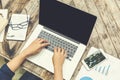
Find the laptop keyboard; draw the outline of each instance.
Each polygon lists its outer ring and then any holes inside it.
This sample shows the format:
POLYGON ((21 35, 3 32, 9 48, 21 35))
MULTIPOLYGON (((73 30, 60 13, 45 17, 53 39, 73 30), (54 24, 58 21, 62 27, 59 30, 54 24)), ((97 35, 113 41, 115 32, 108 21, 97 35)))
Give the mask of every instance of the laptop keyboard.
POLYGON ((73 57, 78 47, 66 41, 64 41, 64 40, 57 37, 44 31, 41 31, 38 37, 38 38, 42 38, 48 40, 48 41, 50 44, 51 45, 46 47, 46 48, 51 51, 53 52, 54 48, 54 47, 58 47, 63 48, 67 51, 67 58, 70 59, 73 57))

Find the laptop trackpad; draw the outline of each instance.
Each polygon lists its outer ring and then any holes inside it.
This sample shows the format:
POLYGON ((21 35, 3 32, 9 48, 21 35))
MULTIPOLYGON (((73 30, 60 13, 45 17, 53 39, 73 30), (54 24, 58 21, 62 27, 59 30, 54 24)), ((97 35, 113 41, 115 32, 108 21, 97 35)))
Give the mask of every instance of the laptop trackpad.
POLYGON ((44 67, 42 68, 47 68, 47 70, 50 69, 48 70, 54 72, 53 67, 52 60, 53 52, 50 51, 46 49, 43 49, 39 54, 32 56, 28 58, 27 59, 32 62, 38 65, 39 66, 44 67))

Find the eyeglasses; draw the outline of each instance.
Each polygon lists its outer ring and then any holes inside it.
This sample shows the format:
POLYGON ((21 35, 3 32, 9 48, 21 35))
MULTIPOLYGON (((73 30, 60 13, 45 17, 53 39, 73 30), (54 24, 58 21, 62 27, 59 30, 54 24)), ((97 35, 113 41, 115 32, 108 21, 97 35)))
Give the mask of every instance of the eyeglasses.
MULTIPOLYGON (((29 22, 28 13, 27 16, 27 20, 22 22, 18 24, 12 24, 12 21, 10 21, 9 26, 10 26, 12 30, 17 30, 26 29, 27 27, 25 26, 27 26, 29 22)), ((27 10, 25 8, 25 10, 27 14, 27 10)))

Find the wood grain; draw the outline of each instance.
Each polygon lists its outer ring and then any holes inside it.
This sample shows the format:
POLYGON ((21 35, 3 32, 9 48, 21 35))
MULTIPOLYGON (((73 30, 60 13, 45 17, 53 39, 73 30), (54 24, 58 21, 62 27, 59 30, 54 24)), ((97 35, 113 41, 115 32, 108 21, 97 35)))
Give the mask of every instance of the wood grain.
MULTIPOLYGON (((97 21, 93 30, 91 36, 84 54, 82 58, 86 57, 87 54, 90 48, 93 46, 97 48, 101 48, 106 52, 109 54, 114 56, 120 58, 120 46, 119 48, 120 42, 120 4, 120 0, 57 0, 59 1, 66 4, 71 6, 89 13, 93 14, 97 16, 97 21)), ((31 17, 30 16, 30 21, 29 28, 28 28, 26 40, 28 39, 31 34, 38 23, 39 17, 39 0, 1 0, 2 5, 0 5, 0 8, 4 8, 9 9, 9 12, 21 14, 26 14, 25 11, 26 8, 27 12, 31 17)), ((26 41, 23 42, 19 41, 9 41, 4 38, 4 42, 2 43, 0 43, 0 55, 5 58, 9 60, 16 56, 20 53, 20 50, 24 45, 26 41), (10 53, 14 55, 10 56, 9 55, 10 53)), ((24 69, 30 72, 43 79, 44 80, 53 80, 54 75, 48 71, 26 60, 22 66, 24 69)), ((80 61, 71 79, 71 80, 75 80, 76 75, 77 75, 79 70, 80 70, 82 63, 81 65, 81 61, 80 61)), ((7 32, 8 27, 7 26, 5 35, 7 32)))
POLYGON ((2 4, 1 0, 0 1, 0 9, 2 9, 2 4))

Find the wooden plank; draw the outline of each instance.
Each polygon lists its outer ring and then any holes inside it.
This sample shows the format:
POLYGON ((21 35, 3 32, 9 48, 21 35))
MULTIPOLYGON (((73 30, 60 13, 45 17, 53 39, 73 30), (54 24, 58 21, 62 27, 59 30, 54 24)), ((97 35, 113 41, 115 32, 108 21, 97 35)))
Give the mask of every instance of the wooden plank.
POLYGON ((70 6, 75 7, 75 5, 74 0, 72 0, 69 4, 70 6))
POLYGON ((72 0, 56 0, 59 1, 68 5, 70 4, 72 0))
MULTIPOLYGON (((105 1, 104 0, 100 1, 102 0, 94 0, 97 8, 101 17, 101 18, 103 21, 105 26, 104 29, 106 29, 107 32, 110 38, 111 42, 113 46, 114 47, 110 50, 113 50, 106 53, 109 53, 116 57, 119 57, 117 53, 120 52, 118 48, 119 48, 119 44, 118 46, 119 42, 118 39, 115 37, 117 37, 115 31, 113 31, 113 29, 116 25, 114 21, 112 16, 111 16, 109 8, 105 5, 105 1), (113 52, 114 49, 116 52, 113 52), (114 53, 115 53, 115 54, 114 55, 114 53)), ((107 47, 109 47, 108 45, 107 47)))
POLYGON ((2 4, 1 0, 0 1, 0 9, 2 9, 2 4))
MULTIPOLYGON (((7 54, 16 54, 16 53, 20 47, 22 43, 22 41, 12 41, 6 40, 6 39, 4 36, 4 42, 2 43, 2 47, 5 52, 5 56, 7 54)), ((13 1, 12 1, 5 6, 9 11, 10 12, 15 13, 19 13, 20 14, 23 9, 25 5, 23 4, 19 4, 20 1, 23 2, 21 1, 26 2, 25 1, 27 2, 27 0, 21 0, 19 1, 17 0, 13 1), (21 6, 21 7, 20 8, 20 6, 21 6)), ((5 32, 5 37, 6 36, 8 27, 8 25, 5 32)), ((11 59, 13 56, 10 56, 11 59)), ((9 16, 9 18, 10 18, 10 17, 9 16)))
MULTIPOLYGON (((120 41, 120 25, 119 27, 120 23, 120 9, 117 5, 114 0, 109 0, 107 1, 105 0, 105 3, 108 8, 109 8, 109 12, 111 13, 109 13, 111 16, 111 18, 112 16, 115 23, 115 26, 110 25, 112 26, 112 29, 110 30, 114 31, 115 37, 118 39, 115 41, 119 43, 117 44, 119 45, 115 47, 117 47, 117 51, 120 59, 120 47, 119 49, 120 41)), ((116 46, 117 43, 115 44, 116 46)))
POLYGON ((43 79, 44 80, 53 80, 53 74, 42 68, 38 68, 38 66, 34 64, 30 64, 32 63, 28 61, 26 61, 23 66, 24 69, 37 76, 43 79), (28 64, 29 64, 29 65, 28 66, 28 64))
POLYGON ((3 48, 2 44, 0 42, 0 56, 4 57, 5 59, 10 60, 10 58, 7 54, 5 50, 3 48))
MULTIPOLYGON (((120 52, 119 45, 120 34, 119 33, 119 26, 118 26, 120 23, 119 17, 120 5, 120 1, 118 0, 98 0, 57 0, 69 5, 70 5, 77 8, 87 12, 89 12, 95 15, 97 15, 98 18, 94 29, 93 30, 91 37, 87 46, 87 48, 85 52, 85 55, 83 55, 83 59, 86 56, 88 51, 89 51, 90 47, 94 46, 95 47, 104 49, 106 52, 117 57, 118 55, 116 54, 120 52)), ((26 14, 24 8, 26 8, 29 15, 31 16, 30 23, 27 34, 27 40, 29 37, 30 33, 32 33, 32 32, 38 23, 39 13, 38 15, 39 9, 39 4, 38 0, 2 0, 3 6, 4 8, 8 8, 10 12, 11 9, 13 13, 19 13, 26 14)), ((6 41, 6 40, 1 44, 0 45, 0 55, 1 55, 9 60, 10 58, 7 54, 7 53, 12 52, 15 54, 16 52, 18 53, 19 53, 20 49, 18 52, 16 51, 23 46, 24 46, 25 41, 23 44, 23 42, 11 41, 6 41)), ((44 79, 45 80, 53 80, 53 74, 46 70, 28 61, 24 61, 26 62, 23 65, 24 69, 31 72, 32 73, 44 79)), ((81 67, 81 62, 79 62, 78 66, 72 78, 72 80, 74 80, 77 74, 81 67)))
POLYGON ((3 10, 8 3, 9 3, 9 4, 14 0, 1 0, 3 10))
POLYGON ((114 0, 114 1, 119 9, 120 11, 120 0, 114 0))
POLYGON ((11 13, 21 13, 21 12, 27 4, 29 1, 30 0, 13 0, 13 2, 6 5, 5 8, 10 9, 8 10, 13 12, 11 13))
POLYGON ((84 0, 73 0, 76 8, 77 8, 84 11, 88 12, 86 5, 84 0))
MULTIPOLYGON (((117 3, 115 2, 115 0, 108 0, 109 1, 105 0, 105 4, 107 8, 109 8, 109 11, 112 17, 113 16, 114 20, 117 23, 117 25, 120 25, 120 10, 119 7, 117 6, 117 3)), ((120 26, 117 26, 117 27, 120 27, 120 26)), ((117 1, 117 0, 116 0, 117 1)), ((120 2, 120 1, 119 2, 120 2)))
MULTIPOLYGON (((97 16, 97 18, 98 18, 96 23, 97 27, 96 28, 97 32, 99 35, 101 42, 103 45, 105 51, 109 53, 114 55, 114 56, 118 56, 116 55, 118 54, 112 54, 115 53, 117 52, 114 50, 114 45, 113 45, 110 37, 107 31, 106 32, 106 28, 105 27, 107 26, 105 26, 103 21, 102 20, 101 16, 98 12, 98 9, 101 7, 96 8, 96 7, 93 0, 89 0, 84 2, 86 3, 86 4, 88 8, 88 11, 93 14, 97 16), (108 45, 109 45, 109 46, 108 47, 108 45)), ((101 5, 100 2, 99 5, 101 5)), ((96 43, 97 45, 97 42, 96 43)))

